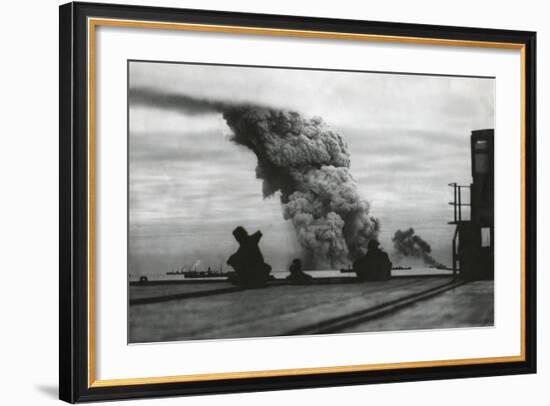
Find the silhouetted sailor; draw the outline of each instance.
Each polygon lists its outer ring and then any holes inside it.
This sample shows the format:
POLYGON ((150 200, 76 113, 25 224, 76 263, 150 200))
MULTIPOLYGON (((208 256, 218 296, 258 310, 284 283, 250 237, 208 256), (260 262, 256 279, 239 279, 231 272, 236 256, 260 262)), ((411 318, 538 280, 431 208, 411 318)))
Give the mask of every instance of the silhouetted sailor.
POLYGON ((290 274, 286 279, 294 283, 307 283, 311 281, 312 277, 304 272, 303 273, 301 261, 300 259, 294 259, 291 264, 289 268, 290 274))
POLYGON ((370 240, 367 246, 368 250, 366 254, 355 261, 353 265, 353 270, 356 274, 358 279, 361 281, 369 280, 370 281, 384 281, 390 279, 392 264, 387 254, 379 248, 379 242, 375 240, 370 240))
POLYGON ((238 250, 228 259, 227 264, 234 268, 236 275, 230 278, 231 283, 248 287, 261 287, 266 285, 271 270, 271 266, 265 262, 258 244, 263 234, 259 231, 249 236, 247 232, 243 227, 239 226, 233 230, 233 234, 239 245, 238 250))

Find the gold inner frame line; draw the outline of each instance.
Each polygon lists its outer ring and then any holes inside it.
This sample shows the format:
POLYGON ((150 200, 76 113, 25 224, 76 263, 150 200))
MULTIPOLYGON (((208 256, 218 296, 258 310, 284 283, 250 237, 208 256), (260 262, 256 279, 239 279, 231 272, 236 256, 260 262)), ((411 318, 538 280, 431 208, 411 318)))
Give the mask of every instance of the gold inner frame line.
POLYGON ((88 388, 148 384, 152 384, 264 377, 272 377, 384 370, 403 368, 414 368, 519 362, 526 360, 525 336, 525 182, 525 102, 525 67, 526 57, 524 44, 514 43, 427 38, 333 32, 281 29, 219 25, 176 23, 102 18, 87 18, 87 40, 88 122, 88 211, 87 215, 88 225, 87 313, 88 317, 88 388), (520 354, 511 356, 442 360, 353 365, 254 371, 227 372, 154 377, 95 380, 95 318, 94 314, 95 300, 95 247, 95 73, 95 30, 96 26, 124 27, 203 32, 232 33, 237 34, 365 41, 444 46, 474 47, 519 50, 521 70, 520 79, 521 86, 520 117, 521 159, 521 230, 520 305, 520 354))

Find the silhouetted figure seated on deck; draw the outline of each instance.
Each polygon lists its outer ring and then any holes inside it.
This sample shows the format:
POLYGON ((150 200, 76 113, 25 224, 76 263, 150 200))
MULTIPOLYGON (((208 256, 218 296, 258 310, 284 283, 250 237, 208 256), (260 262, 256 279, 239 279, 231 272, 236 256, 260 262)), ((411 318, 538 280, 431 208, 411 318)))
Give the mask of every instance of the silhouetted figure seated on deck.
POLYGON ((294 259, 289 267, 290 275, 285 279, 294 283, 308 283, 313 279, 310 275, 303 272, 302 268, 301 259, 294 259))
POLYGON ((379 248, 379 243, 375 240, 370 240, 367 246, 368 250, 366 254, 355 261, 353 265, 353 270, 356 274, 359 281, 385 281, 390 279, 392 264, 387 254, 379 248))
POLYGON ((246 287, 264 287, 269 278, 269 274, 271 270, 271 266, 265 262, 262 254, 258 245, 263 233, 259 231, 249 236, 247 232, 243 227, 239 226, 233 230, 233 234, 239 245, 238 250, 228 259, 227 264, 233 267, 235 271, 234 275, 229 276, 229 280, 234 284, 246 287))

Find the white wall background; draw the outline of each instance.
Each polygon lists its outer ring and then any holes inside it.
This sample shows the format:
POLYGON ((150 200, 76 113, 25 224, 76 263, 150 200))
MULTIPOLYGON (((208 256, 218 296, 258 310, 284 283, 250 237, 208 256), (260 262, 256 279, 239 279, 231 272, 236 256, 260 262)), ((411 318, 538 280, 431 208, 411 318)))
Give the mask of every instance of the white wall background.
MULTIPOLYGON (((7 405, 29 404, 34 405, 57 403, 58 278, 58 214, 58 6, 60 2, 52 0, 3 3, 0 30, 0 252, 0 402, 7 405)), ((550 358, 544 344, 549 340, 548 325, 543 322, 550 305, 544 293, 550 287, 544 274, 547 257, 543 251, 550 222, 542 209, 550 191, 544 179, 550 164, 544 158, 550 151, 550 141, 545 136, 550 120, 542 115, 549 108, 546 96, 550 93, 548 81, 550 28, 545 2, 532 0, 519 2, 464 0, 458 2, 390 0, 372 3, 349 0, 322 3, 303 0, 251 1, 243 0, 133 1, 127 3, 210 9, 451 25, 531 30, 538 31, 538 90, 539 266, 539 371, 537 375, 438 381, 275 392, 125 402, 131 404, 239 405, 319 404, 376 405, 446 405, 482 404, 513 405, 521 404, 544 405, 550 398, 550 358)))

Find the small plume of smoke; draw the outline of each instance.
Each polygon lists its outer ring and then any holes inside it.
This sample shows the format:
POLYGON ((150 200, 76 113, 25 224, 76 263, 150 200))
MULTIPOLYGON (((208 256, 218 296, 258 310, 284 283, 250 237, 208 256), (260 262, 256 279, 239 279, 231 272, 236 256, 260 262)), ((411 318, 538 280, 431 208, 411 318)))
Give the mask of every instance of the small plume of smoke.
POLYGON ((201 264, 201 260, 200 259, 198 260, 192 265, 191 269, 193 270, 197 270, 197 269, 200 265, 201 264))
POLYGON ((250 149, 257 155, 256 177, 263 180, 263 193, 265 198, 280 190, 284 217, 292 222, 297 232, 298 240, 307 253, 312 266, 321 267, 336 267, 366 252, 366 246, 369 240, 377 237, 379 229, 378 221, 369 215, 370 205, 359 196, 356 183, 349 171, 350 159, 349 148, 341 136, 332 130, 319 118, 306 119, 295 112, 255 106, 239 106, 224 110, 223 115, 228 125, 234 132, 233 141, 250 149))
POLYGON ((406 230, 397 230, 392 238, 396 255, 401 258, 406 257, 418 258, 424 261, 427 265, 434 266, 440 265, 431 255, 431 247, 428 243, 415 233, 413 227, 406 230))

